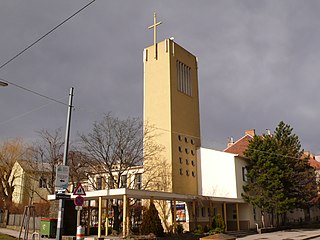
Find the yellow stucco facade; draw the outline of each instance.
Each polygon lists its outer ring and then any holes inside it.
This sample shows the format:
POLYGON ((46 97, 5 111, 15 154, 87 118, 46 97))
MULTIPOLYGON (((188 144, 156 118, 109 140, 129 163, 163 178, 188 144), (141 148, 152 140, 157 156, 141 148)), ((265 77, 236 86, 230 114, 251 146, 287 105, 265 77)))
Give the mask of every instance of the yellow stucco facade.
MULTIPOLYGON (((197 62, 196 57, 169 38, 157 44, 144 49, 144 120, 150 125, 155 128, 155 138, 156 142, 164 147, 161 155, 166 162, 171 180, 171 186, 167 186, 170 192, 197 195, 197 168, 196 149, 201 146, 200 137, 200 127, 199 104, 198 85, 197 62)), ((148 165, 148 159, 145 159, 144 165, 148 165)))

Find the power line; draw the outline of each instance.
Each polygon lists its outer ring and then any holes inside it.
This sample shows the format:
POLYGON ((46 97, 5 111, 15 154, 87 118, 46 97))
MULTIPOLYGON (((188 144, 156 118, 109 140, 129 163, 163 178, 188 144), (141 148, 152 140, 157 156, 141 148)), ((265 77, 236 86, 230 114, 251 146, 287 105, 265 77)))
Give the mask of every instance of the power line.
POLYGON ((69 105, 53 98, 47 96, 35 91, 24 87, 14 83, 8 81, 4 79, 0 78, 1 81, 5 81, 6 82, 11 84, 9 85, 12 85, 24 90, 30 92, 34 94, 50 100, 55 102, 61 104, 68 106, 69 105))
MULTIPOLYGON (((43 35, 35 41, 18 53, 1 65, 0 64, 0 69, 1 69, 7 65, 20 56, 35 45, 42 40, 61 26, 79 13, 96 1, 97 0, 93 0, 87 4, 77 11, 60 23, 53 28, 49 31, 43 35)), ((11 85, 15 86, 19 88, 37 95, 48 99, 55 102, 68 106, 68 104, 64 103, 52 98, 35 91, 22 86, 12 82, 0 78, 0 80, 2 80, 11 85)))
MULTIPOLYGON (((57 29, 72 18, 89 6, 97 0, 93 0, 87 4, 83 7, 70 16, 43 35, 35 41, 29 45, 21 51, 1 65, 0 64, 0 69, 7 65, 15 59, 17 58, 32 47, 46 37, 57 29)), ((7 82, 11 84, 13 83, 7 82)))
MULTIPOLYGON (((36 108, 32 109, 28 111, 13 117, 4 121, 0 122, 0 125, 10 122, 13 120, 15 120, 23 117, 29 114, 37 111, 40 110, 45 107, 53 103, 51 102, 48 103, 43 105, 42 105, 36 108)), ((54 100, 59 103, 61 102, 59 101, 58 101, 54 100)), ((66 98, 64 97, 60 99, 66 98)), ((66 105, 68 106, 67 103, 66 105)))

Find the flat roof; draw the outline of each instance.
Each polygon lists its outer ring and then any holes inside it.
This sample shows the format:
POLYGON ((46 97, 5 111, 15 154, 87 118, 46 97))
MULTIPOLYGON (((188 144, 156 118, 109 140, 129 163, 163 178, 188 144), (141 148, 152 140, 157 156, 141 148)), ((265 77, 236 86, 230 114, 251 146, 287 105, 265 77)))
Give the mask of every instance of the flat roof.
MULTIPOLYGON (((196 195, 180 194, 168 192, 153 191, 145 190, 132 189, 122 188, 117 189, 111 189, 91 191, 86 192, 86 195, 81 195, 87 200, 96 200, 100 197, 107 199, 122 199, 125 194, 129 198, 144 199, 148 199, 152 198, 155 200, 173 200, 186 202, 190 202, 194 200, 211 201, 219 202, 224 203, 246 203, 242 198, 226 198, 220 197, 204 196, 196 195)), ((48 200, 56 200, 56 195, 48 195, 48 200)), ((69 194, 67 195, 71 195, 71 199, 77 198, 77 195, 69 194)))

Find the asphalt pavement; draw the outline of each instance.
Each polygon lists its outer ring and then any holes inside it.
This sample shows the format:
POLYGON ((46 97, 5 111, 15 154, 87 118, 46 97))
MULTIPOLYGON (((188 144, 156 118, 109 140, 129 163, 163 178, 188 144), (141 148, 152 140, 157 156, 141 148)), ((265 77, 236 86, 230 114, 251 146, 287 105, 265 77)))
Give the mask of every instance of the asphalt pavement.
POLYGON ((236 239, 243 240, 299 240, 316 239, 320 240, 320 229, 291 229, 289 230, 279 231, 275 232, 259 234, 250 235, 245 237, 239 238, 236 239))

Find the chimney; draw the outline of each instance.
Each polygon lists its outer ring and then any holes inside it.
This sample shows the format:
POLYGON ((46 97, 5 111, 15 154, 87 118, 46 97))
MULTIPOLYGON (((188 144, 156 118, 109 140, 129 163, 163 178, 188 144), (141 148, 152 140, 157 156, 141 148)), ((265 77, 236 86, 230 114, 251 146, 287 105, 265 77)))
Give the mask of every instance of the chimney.
POLYGON ((228 140, 227 148, 228 147, 229 147, 233 145, 234 144, 234 140, 233 137, 229 137, 228 140))
POLYGON ((266 135, 272 136, 271 135, 271 130, 270 129, 266 129, 266 135))
POLYGON ((245 131, 245 135, 249 135, 253 137, 254 135, 255 137, 255 129, 250 129, 252 130, 247 130, 245 131))

